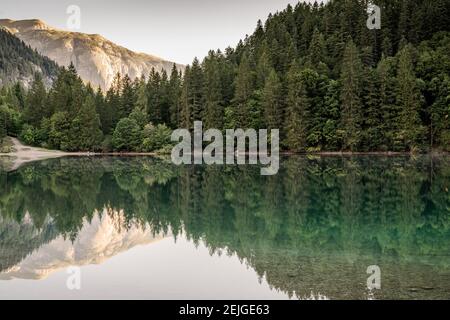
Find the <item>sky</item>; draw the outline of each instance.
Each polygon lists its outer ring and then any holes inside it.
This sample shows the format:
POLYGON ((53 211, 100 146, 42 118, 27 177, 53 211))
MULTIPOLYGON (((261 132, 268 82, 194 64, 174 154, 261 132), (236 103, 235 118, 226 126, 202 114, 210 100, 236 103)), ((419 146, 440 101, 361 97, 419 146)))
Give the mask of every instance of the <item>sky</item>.
POLYGON ((10 1, 2 0, 0 7, 0 19, 41 19, 51 26, 61 29, 67 29, 67 22, 70 15, 66 9, 73 4, 81 9, 80 20, 80 29, 74 31, 87 33, 100 34, 110 40, 131 50, 155 55, 174 62, 185 64, 191 63, 194 57, 204 58, 210 49, 224 49, 229 46, 234 47, 238 41, 254 31, 258 19, 265 21, 269 13, 284 10, 288 4, 295 5, 299 0, 126 0, 18 0, 10 1))

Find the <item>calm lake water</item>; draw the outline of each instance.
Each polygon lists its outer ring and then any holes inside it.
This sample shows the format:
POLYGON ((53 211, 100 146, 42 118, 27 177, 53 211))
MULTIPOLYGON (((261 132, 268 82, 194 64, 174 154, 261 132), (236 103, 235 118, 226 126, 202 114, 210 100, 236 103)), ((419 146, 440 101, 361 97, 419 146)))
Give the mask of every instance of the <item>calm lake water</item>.
POLYGON ((5 164, 0 171, 0 298, 76 299, 80 298, 223 299, 450 299, 450 157, 309 157, 293 156, 282 159, 279 173, 274 176, 261 176, 258 166, 173 166, 169 160, 149 158, 64 158, 27 164, 14 171, 8 171, 5 164), (381 273, 381 289, 367 290, 368 266, 379 266, 381 273), (80 275, 80 290, 68 290, 74 275, 80 275))

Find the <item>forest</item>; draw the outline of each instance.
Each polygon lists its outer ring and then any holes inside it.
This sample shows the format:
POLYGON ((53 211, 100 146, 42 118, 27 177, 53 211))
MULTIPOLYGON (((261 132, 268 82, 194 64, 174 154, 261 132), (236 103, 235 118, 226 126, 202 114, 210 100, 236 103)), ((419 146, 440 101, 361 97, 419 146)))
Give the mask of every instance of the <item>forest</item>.
POLYGON ((38 72, 30 88, 26 91, 18 84, 0 88, 0 136, 15 135, 27 144, 69 151, 167 151, 171 147, 170 134, 174 128, 192 128, 194 120, 202 120, 206 128, 230 129, 235 128, 280 129, 281 145, 284 151, 301 152, 338 151, 361 152, 379 152, 383 151, 414 152, 450 151, 450 2, 445 0, 380 0, 375 3, 381 7, 381 29, 370 30, 366 27, 368 0, 336 0, 321 4, 307 4, 302 2, 270 15, 264 24, 259 20, 253 34, 248 35, 233 48, 212 51, 201 61, 197 58, 182 72, 174 67, 170 73, 153 71, 148 76, 132 80, 126 75, 117 75, 111 88, 106 93, 82 82, 73 65, 59 70, 57 78, 49 89, 38 72))

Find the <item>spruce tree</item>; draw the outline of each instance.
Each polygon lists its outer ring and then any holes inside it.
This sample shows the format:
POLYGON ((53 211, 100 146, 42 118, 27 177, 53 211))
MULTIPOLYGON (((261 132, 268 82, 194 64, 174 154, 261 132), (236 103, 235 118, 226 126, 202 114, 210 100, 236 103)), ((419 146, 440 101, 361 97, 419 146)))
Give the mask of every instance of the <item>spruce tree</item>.
POLYGON ((181 87, 182 81, 181 76, 175 64, 174 63, 171 73, 169 81, 169 93, 168 91, 169 98, 170 120, 169 126, 173 128, 177 128, 180 126, 181 112, 181 87))
POLYGON ((128 117, 128 116, 134 108, 135 102, 136 104, 136 99, 135 90, 131 80, 128 75, 125 75, 122 80, 122 86, 120 103, 118 117, 119 115, 119 119, 123 118, 128 117))
POLYGON ((161 92, 161 77, 160 73, 153 68, 150 74, 149 79, 147 85, 148 109, 149 119, 152 123, 157 124, 162 123, 161 97, 162 99, 161 92))
POLYGON ((221 85, 220 70, 216 55, 214 51, 210 51, 208 56, 203 63, 204 75, 205 79, 204 84, 204 96, 205 110, 204 119, 206 128, 214 128, 223 129, 223 114, 224 112, 221 85))
POLYGON ((241 128, 245 128, 249 127, 250 118, 248 120, 248 115, 250 112, 248 102, 253 94, 255 82, 255 76, 250 61, 249 54, 245 52, 237 71, 235 82, 235 92, 233 104, 235 109, 235 125, 241 128))
POLYGON ((399 135, 404 144, 405 149, 409 151, 417 151, 417 149, 421 147, 424 139, 424 133, 419 112, 421 107, 422 99, 421 93, 418 87, 412 60, 412 49, 411 45, 407 45, 398 53, 397 86, 397 90, 396 94, 397 98, 397 104, 400 110, 400 117, 399 122, 401 125, 399 135))
POLYGON ((360 60, 358 50, 352 40, 347 43, 343 58, 341 75, 340 79, 341 85, 341 101, 342 105, 341 122, 341 128, 343 136, 343 149, 353 151, 357 150, 361 137, 361 129, 362 105, 360 97, 361 93, 361 80, 362 64, 360 60))
POLYGON ((263 104, 266 123, 268 129, 281 129, 282 122, 284 113, 283 106, 282 86, 279 78, 275 70, 272 69, 266 82, 263 92, 263 104))
POLYGON ((46 90, 40 73, 36 73, 34 80, 30 89, 26 97, 26 106, 24 112, 24 120, 36 128, 40 126, 40 122, 45 115, 46 94, 46 90))
POLYGON ((90 96, 88 96, 82 106, 80 110, 79 115, 75 118, 73 122, 73 126, 76 127, 79 125, 79 132, 75 132, 76 136, 74 137, 77 141, 78 146, 75 150, 86 151, 93 151, 99 148, 102 140, 102 133, 100 129, 100 120, 98 115, 96 111, 95 100, 90 96))
POLYGON ((286 146, 289 150, 297 152, 306 150, 307 146, 307 136, 308 114, 310 108, 305 85, 302 80, 300 69, 296 63, 292 65, 292 66, 287 76, 287 85, 288 89, 287 100, 287 113, 285 122, 286 136, 286 146))

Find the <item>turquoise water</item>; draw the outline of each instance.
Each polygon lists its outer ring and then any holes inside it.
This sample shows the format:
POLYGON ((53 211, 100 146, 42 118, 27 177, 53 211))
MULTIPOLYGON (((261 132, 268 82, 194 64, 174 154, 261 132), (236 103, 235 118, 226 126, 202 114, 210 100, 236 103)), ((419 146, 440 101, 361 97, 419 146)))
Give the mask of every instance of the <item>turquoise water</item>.
POLYGON ((450 299, 450 157, 313 157, 291 156, 282 159, 279 173, 274 176, 261 176, 258 166, 173 166, 169 160, 144 157, 116 158, 64 158, 26 164, 14 171, 8 171, 6 164, 0 172, 0 298, 193 298, 282 299, 315 298, 346 299, 450 299), (370 265, 380 266, 381 289, 367 290, 367 270, 370 265), (66 284, 71 266, 80 267, 81 290, 69 290, 66 284))

